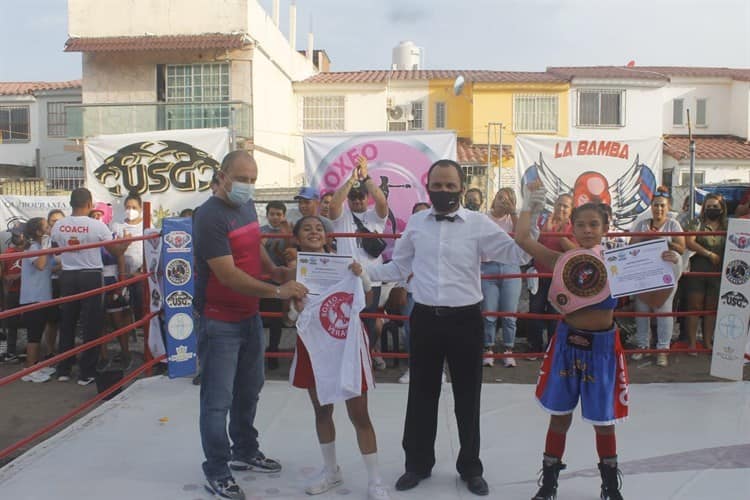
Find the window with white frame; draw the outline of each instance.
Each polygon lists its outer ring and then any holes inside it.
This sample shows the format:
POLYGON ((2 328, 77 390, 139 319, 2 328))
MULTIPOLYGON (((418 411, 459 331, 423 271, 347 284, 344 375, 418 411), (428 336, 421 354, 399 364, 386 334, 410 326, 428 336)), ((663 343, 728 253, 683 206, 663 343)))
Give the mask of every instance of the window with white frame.
POLYGON ((345 96, 305 96, 303 99, 303 130, 310 130, 324 131, 328 130, 345 130, 345 96))
POLYGON ((47 102, 47 131, 48 137, 66 137, 66 119, 65 106, 69 104, 78 104, 75 102, 47 102))
POLYGON ((673 126, 684 126, 684 99, 673 99, 673 126))
POLYGON ((424 105, 422 101, 414 101, 411 103, 412 111, 412 118, 409 122, 409 130, 420 130, 424 129, 424 105))
POLYGON ((558 97, 555 95, 531 95, 515 94, 513 100, 513 110, 514 114, 513 127, 514 132, 528 133, 535 132, 556 132, 558 124, 558 97))
MULTIPOLYGON (((684 171, 680 173, 680 185, 684 186, 688 186, 690 183, 690 171, 684 171)), ((695 185, 697 185, 705 183, 705 172, 694 171, 694 181, 695 185)))
POLYGON ((26 142, 30 141, 29 106, 0 106, 0 143, 11 143, 26 142))
POLYGON ((696 100, 696 115, 695 119, 697 127, 707 127, 707 99, 701 98, 696 100))
POLYGON ((435 105, 435 129, 442 129, 446 128, 447 121, 446 116, 447 106, 445 102, 437 102, 435 105))
POLYGON ((606 89, 588 90, 578 90, 578 102, 577 125, 584 127, 623 127, 625 123, 624 101, 625 103, 625 90, 611 89, 606 89))
POLYGON ((230 100, 230 63, 206 63, 200 64, 166 65, 166 76, 167 128, 172 129, 197 128, 229 127, 231 106, 220 102, 230 100))

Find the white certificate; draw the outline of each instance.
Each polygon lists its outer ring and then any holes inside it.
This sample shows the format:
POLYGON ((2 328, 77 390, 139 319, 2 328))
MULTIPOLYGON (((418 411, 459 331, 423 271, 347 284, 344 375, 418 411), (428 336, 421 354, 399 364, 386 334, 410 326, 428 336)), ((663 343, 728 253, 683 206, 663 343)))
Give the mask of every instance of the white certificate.
POLYGON ((615 249, 605 250, 603 254, 607 270, 612 298, 675 287, 675 278, 673 268, 671 263, 662 259, 662 253, 668 249, 666 240, 662 239, 646 241, 615 249))
POLYGON ((307 287, 310 295, 319 295, 332 286, 340 282, 347 274, 351 272, 348 268, 353 261, 352 256, 344 256, 332 254, 298 252, 297 257, 296 280, 307 287))

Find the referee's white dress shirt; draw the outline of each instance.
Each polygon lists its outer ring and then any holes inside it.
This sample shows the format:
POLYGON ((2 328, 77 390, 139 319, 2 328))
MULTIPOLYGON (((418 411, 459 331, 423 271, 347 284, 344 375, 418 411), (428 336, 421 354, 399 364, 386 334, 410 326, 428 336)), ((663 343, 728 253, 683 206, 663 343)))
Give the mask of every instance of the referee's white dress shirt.
POLYGON ((430 306, 458 307, 476 304, 482 300, 480 265, 481 260, 523 265, 532 258, 520 248, 508 234, 484 214, 467 210, 462 207, 447 216, 456 216, 455 222, 437 221, 432 209, 419 212, 411 216, 401 237, 396 242, 391 261, 385 264, 368 264, 365 269, 371 280, 387 282, 404 280, 413 272, 413 277, 410 283, 412 294, 417 303, 430 306))

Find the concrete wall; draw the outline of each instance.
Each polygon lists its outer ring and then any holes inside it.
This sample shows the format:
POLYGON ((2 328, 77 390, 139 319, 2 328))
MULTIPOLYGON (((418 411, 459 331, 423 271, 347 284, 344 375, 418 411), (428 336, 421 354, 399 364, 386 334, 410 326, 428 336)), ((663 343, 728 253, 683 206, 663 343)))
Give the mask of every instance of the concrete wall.
POLYGON ((445 130, 455 130, 458 137, 472 137, 472 107, 473 85, 469 83, 465 85, 462 95, 454 96, 453 87, 454 80, 433 80, 429 82, 429 107, 430 113, 429 130, 436 129, 435 118, 436 103, 441 102, 446 103, 446 123, 445 130))
POLYGON ((73 37, 141 36, 145 34, 161 35, 242 32, 247 30, 248 3, 256 4, 254 0, 68 0, 68 33, 73 37))
POLYGON ((622 82, 606 81, 578 81, 574 80, 571 85, 569 96, 570 111, 569 116, 570 136, 575 138, 594 137, 605 139, 632 139, 662 136, 664 99, 661 86, 648 86, 652 84, 626 81, 622 82), (625 89, 625 121, 623 127, 599 127, 577 126, 578 104, 578 89, 625 89))

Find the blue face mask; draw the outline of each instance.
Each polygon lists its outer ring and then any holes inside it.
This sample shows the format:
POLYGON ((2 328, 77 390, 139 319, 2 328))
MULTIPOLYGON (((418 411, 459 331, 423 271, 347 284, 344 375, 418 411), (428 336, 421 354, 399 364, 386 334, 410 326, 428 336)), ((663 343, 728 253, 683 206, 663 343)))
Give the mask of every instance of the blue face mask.
POLYGON ((228 200, 233 204, 238 206, 243 205, 253 198, 255 193, 255 185, 237 181, 232 181, 232 188, 227 193, 228 200))

